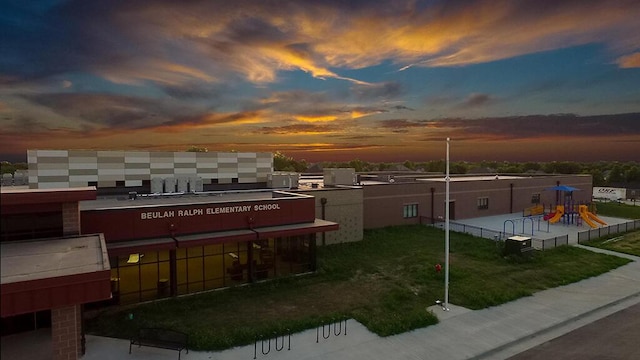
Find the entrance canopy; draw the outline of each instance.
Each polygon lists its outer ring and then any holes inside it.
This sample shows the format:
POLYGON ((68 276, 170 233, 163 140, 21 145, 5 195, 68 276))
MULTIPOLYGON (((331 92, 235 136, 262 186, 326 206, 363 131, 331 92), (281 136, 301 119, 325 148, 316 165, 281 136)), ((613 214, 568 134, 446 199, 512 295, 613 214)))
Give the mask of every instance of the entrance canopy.
POLYGON ((110 268, 105 243, 102 234, 23 241, 10 241, 0 243, 1 264, 0 290, 1 296, 1 316, 4 317, 104 300, 111 298, 110 277, 110 268))

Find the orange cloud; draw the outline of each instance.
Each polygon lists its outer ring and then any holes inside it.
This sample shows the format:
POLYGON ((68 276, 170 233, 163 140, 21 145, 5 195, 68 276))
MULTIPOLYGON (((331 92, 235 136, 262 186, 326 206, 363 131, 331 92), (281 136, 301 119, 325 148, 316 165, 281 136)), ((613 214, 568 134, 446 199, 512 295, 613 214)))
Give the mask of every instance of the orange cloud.
POLYGON ((300 121, 307 122, 322 122, 333 121, 337 119, 337 116, 329 115, 309 116, 301 115, 297 115, 299 116, 295 116, 295 119, 300 121))
POLYGON ((618 58, 617 62, 620 68, 639 68, 640 66, 640 52, 638 52, 618 58))

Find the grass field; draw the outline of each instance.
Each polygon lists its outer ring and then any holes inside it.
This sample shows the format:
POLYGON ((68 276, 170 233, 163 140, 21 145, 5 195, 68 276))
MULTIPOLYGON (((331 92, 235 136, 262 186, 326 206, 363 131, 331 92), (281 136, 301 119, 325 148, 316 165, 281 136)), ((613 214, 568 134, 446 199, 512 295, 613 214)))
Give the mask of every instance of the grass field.
POLYGON ((631 219, 640 219, 640 206, 635 206, 622 203, 612 202, 599 202, 595 204, 597 208, 597 213, 602 215, 620 218, 631 219))
MULTIPOLYGON (((583 245, 591 246, 633 255, 640 256, 640 231, 636 231, 624 234, 619 234, 583 243, 583 245)), ((615 217, 631 219, 640 219, 640 206, 635 206, 613 202, 597 204, 598 214, 615 217)))
MULTIPOLYGON (((189 333, 190 350, 218 350, 251 343, 258 337, 285 333, 287 328, 294 332, 315 327, 321 324, 344 318, 354 318, 379 335, 386 336, 437 323, 437 318, 425 309, 444 296, 444 275, 433 268, 444 260, 444 234, 441 230, 422 226, 404 226, 365 231, 365 239, 360 242, 327 246, 318 248, 318 272, 313 274, 172 299, 123 308, 108 309, 87 320, 86 327, 88 333, 106 336, 128 338, 138 326, 171 328, 189 333)), ((569 283, 600 274, 627 263, 627 259, 599 254, 573 247, 562 247, 537 253, 530 259, 503 257, 493 241, 451 232, 450 273, 450 303, 477 310, 530 295, 537 291, 569 283)))

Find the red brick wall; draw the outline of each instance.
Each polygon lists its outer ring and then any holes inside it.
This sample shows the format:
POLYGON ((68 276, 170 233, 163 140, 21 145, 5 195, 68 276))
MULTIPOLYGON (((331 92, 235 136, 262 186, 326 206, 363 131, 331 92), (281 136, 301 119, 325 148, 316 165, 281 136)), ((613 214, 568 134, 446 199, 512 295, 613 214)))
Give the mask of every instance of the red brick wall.
POLYGON ((79 206, 77 202, 73 202, 71 203, 62 203, 63 219, 63 235, 80 235, 80 217, 79 206))
POLYGON ((74 306, 52 309, 52 340, 53 360, 77 360, 81 353, 81 318, 80 305, 74 305, 74 306))

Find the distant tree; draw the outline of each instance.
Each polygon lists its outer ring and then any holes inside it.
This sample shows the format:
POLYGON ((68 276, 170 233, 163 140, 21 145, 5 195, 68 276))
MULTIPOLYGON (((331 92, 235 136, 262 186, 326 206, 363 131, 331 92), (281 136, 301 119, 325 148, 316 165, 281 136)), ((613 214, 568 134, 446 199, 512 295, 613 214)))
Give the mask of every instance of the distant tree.
POLYGON ((637 165, 631 165, 625 172, 625 179, 627 183, 638 182, 640 182, 640 167, 637 165))
POLYGON ((208 149, 205 147, 191 146, 185 151, 190 152, 208 152, 208 149))
POLYGON ((623 167, 619 164, 615 164, 611 169, 606 179, 607 184, 613 184, 620 183, 625 181, 625 177, 622 168, 623 167))
POLYGON ((292 165, 293 159, 278 151, 276 151, 273 155, 273 162, 274 170, 277 171, 295 171, 295 167, 292 165))
POLYGON ((377 170, 380 171, 385 171, 390 169, 392 165, 393 164, 385 163, 380 163, 378 164, 377 165, 377 170))
POLYGON ((466 174, 468 170, 468 166, 467 163, 463 162, 452 162, 454 163, 450 163, 450 173, 453 174, 466 174))
POLYGON ((304 159, 300 161, 296 161, 293 157, 288 156, 278 151, 273 154, 274 171, 305 172, 308 168, 308 163, 304 159))
POLYGON ((507 162, 506 161, 500 164, 499 164, 496 170, 497 172, 504 173, 522 173, 523 171, 521 164, 517 163, 507 162))
POLYGON ((352 160, 349 162, 347 167, 349 167, 354 168, 356 172, 361 172, 366 171, 364 170, 368 168, 368 164, 365 162, 361 160, 358 159, 352 160))
POLYGON ((556 173, 559 174, 578 174, 582 172, 583 167, 580 163, 565 161, 563 162, 556 162, 544 163, 543 168, 544 172, 552 174, 556 173))
POLYGON ((411 170, 416 170, 416 164, 414 162, 407 160, 402 164, 405 166, 405 167, 411 170))
POLYGON ((593 186, 605 186, 606 184, 602 170, 599 167, 595 166, 588 166, 590 167, 585 167, 582 172, 582 174, 587 174, 592 176, 592 182, 593 186))
POLYGON ((496 170, 498 167, 498 162, 494 161, 482 161, 479 163, 479 167, 481 167, 496 170))
POLYGON ((8 173, 12 174, 15 172, 16 168, 13 164, 7 161, 2 161, 0 164, 0 173, 3 174, 8 173))
POLYGON ((437 172, 444 173, 446 169, 446 167, 445 160, 434 160, 436 161, 431 161, 427 163, 427 171, 432 172, 437 172))
POLYGON ((530 171, 535 172, 539 171, 542 167, 539 163, 533 162, 527 162, 523 164, 522 165, 522 171, 524 172, 528 172, 530 171))

